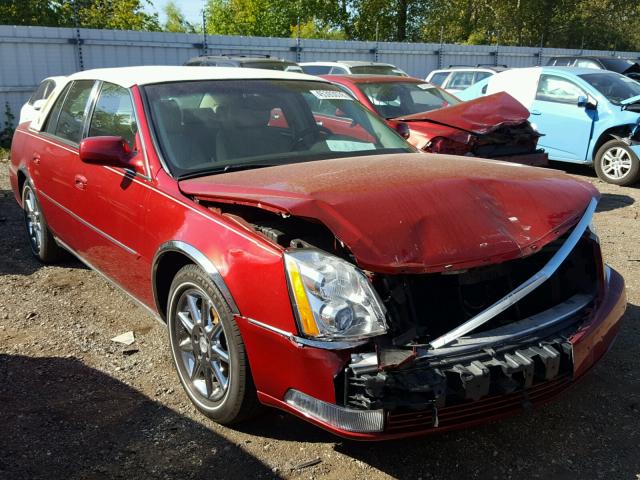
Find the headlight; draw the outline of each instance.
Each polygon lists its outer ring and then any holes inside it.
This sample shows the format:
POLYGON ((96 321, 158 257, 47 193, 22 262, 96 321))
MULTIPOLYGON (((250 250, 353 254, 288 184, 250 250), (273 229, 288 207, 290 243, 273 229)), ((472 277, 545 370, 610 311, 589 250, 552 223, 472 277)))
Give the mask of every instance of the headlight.
POLYGON ((353 265, 339 258, 314 249, 300 249, 285 253, 285 264, 293 303, 302 333, 308 337, 331 340, 347 338, 351 339, 375 336, 386 332, 385 309, 366 276, 353 265))

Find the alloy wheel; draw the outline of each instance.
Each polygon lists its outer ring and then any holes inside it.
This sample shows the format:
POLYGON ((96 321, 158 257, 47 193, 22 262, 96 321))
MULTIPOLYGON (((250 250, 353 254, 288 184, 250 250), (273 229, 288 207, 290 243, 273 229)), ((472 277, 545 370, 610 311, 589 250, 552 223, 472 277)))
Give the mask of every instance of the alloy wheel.
POLYGON ((230 366, 231 358, 223 325, 220 316, 209 297, 200 289, 193 285, 182 292, 176 304, 174 328, 173 334, 179 367, 183 372, 185 381, 189 383, 192 393, 209 402, 216 402, 223 398, 229 387, 230 366))
POLYGON ((601 168, 604 175, 612 179, 617 180, 624 178, 628 174, 632 167, 632 158, 628 151, 622 147, 616 146, 610 148, 604 152, 601 162, 601 168))
POLYGON ((39 253, 42 245, 43 237, 43 232, 42 217, 34 192, 31 188, 27 187, 27 188, 24 194, 24 208, 27 231, 32 248, 35 253, 39 253))

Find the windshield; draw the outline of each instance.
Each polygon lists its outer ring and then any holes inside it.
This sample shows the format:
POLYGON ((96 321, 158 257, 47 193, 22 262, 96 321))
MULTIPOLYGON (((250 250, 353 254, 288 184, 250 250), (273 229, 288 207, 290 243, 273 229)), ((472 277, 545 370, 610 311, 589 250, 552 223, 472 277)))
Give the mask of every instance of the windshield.
POLYGON ((626 59, 618 58, 601 58, 600 61, 605 67, 608 70, 614 71, 618 73, 623 73, 632 66, 633 66, 635 62, 626 59))
POLYGON ((245 168, 292 163, 323 159, 387 153, 411 152, 416 151, 381 120, 349 95, 333 85, 323 82, 288 80, 208 80, 168 83, 144 86, 144 91, 154 131, 161 151, 172 175, 182 177, 245 168))
POLYGON ((388 119, 421 113, 461 103, 456 97, 430 84, 399 81, 395 82, 367 83, 357 84, 380 115, 388 119))
POLYGON ((402 76, 407 76, 406 73, 396 67, 388 65, 366 65, 362 66, 351 66, 350 68, 351 74, 383 75, 402 76))
POLYGON ((623 75, 611 72, 601 72, 599 73, 592 73, 580 75, 581 78, 597 90, 609 100, 612 104, 620 105, 622 101, 640 95, 640 83, 623 75))

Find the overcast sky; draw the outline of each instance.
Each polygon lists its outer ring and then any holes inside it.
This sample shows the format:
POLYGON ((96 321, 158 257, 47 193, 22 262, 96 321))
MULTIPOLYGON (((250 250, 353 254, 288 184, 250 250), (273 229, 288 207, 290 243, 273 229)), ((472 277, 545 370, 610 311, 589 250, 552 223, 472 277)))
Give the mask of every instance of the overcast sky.
MULTIPOLYGON (((179 7, 185 16, 188 22, 197 24, 201 24, 201 14, 203 6, 203 0, 175 0, 175 2, 179 7)), ((153 7, 147 6, 145 9, 151 13, 156 12, 159 14, 160 22, 164 23, 166 19, 163 10, 164 6, 168 3, 169 0, 152 0, 153 7)))

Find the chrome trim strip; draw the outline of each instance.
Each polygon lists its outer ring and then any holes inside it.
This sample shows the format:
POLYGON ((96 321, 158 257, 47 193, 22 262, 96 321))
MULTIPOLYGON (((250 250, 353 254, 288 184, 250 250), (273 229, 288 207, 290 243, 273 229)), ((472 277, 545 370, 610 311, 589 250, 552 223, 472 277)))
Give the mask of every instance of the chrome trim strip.
POLYGON ((516 303, 546 281, 555 272, 568 256, 580 239, 590 223, 598 202, 597 198, 592 198, 580 220, 565 242, 551 259, 545 264, 543 268, 507 295, 469 320, 443 335, 430 342, 431 349, 441 348, 451 343, 460 337, 484 324, 516 303))
POLYGON ((523 337, 530 336, 536 332, 560 324, 565 323, 587 307, 593 300, 593 296, 585 294, 576 294, 563 303, 554 306, 549 309, 522 320, 499 327, 492 330, 458 338, 454 343, 436 350, 427 350, 423 355, 422 351, 415 359, 432 359, 441 358, 447 355, 459 355, 471 351, 476 352, 488 347, 494 348, 499 345, 511 342, 527 340, 523 337))
POLYGON ((302 347, 306 346, 328 350, 340 350, 351 349, 366 344, 369 340, 362 340, 350 342, 348 341, 327 341, 313 340, 297 336, 290 332, 272 326, 251 318, 239 316, 251 324, 259 327, 271 332, 279 335, 302 347))
POLYGON ((185 242, 176 240, 172 240, 164 243, 160 246, 154 257, 152 265, 152 279, 153 293, 157 308, 160 310, 156 288, 156 274, 158 263, 161 257, 168 252, 178 252, 184 254, 204 270, 218 288, 226 301, 233 314, 239 315, 239 311, 234 299, 222 276, 214 264, 207 256, 191 245, 185 242))
POLYGON ((65 212, 73 217, 84 225, 97 233, 129 253, 136 256, 139 254, 137 252, 119 241, 105 232, 99 229, 88 222, 52 198, 44 192, 42 190, 38 190, 38 193, 45 197, 48 201, 54 204, 65 212))
POLYGON ((145 165, 145 175, 138 175, 151 182, 151 169, 149 163, 144 136, 141 130, 139 118, 133 93, 130 88, 128 90, 130 97, 133 110, 134 118, 136 123, 136 127, 140 141, 141 147, 142 152, 145 165))
POLYGON ((145 310, 156 320, 166 327, 166 324, 158 314, 158 313, 142 302, 103 272, 98 269, 67 244, 57 237, 54 237, 57 243, 76 257, 89 268, 94 271, 110 284, 133 300, 135 304, 145 310))

